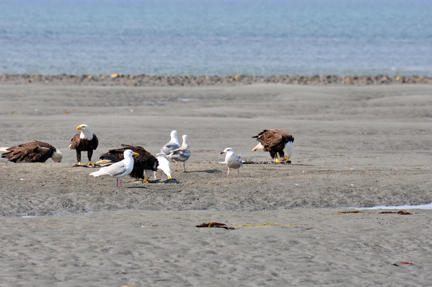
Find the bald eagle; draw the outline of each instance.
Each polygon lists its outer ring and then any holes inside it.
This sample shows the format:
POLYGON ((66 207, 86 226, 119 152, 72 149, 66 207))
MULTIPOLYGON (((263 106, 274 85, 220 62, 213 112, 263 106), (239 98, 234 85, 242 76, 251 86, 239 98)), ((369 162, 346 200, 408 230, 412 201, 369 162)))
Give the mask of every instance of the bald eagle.
POLYGON ((96 163, 103 166, 105 165, 109 165, 113 163, 118 162, 124 159, 124 151, 128 149, 133 151, 139 154, 134 157, 134 166, 132 171, 129 175, 137 180, 139 178, 148 183, 150 178, 151 174, 157 171, 158 166, 158 162, 157 158, 140 146, 135 146, 122 144, 123 148, 114 149, 110 150, 106 153, 99 156, 101 160, 96 163), (143 176, 145 171, 147 177, 143 176))
POLYGON ((96 135, 91 131, 90 127, 85 124, 77 126, 76 130, 80 132, 75 135, 71 140, 70 149, 76 149, 76 155, 78 163, 78 166, 82 166, 81 161, 81 151, 87 151, 87 154, 89 162, 88 165, 95 166, 91 162, 91 158, 94 150, 96 150, 98 146, 98 139, 96 135))
POLYGON ((268 130, 264 130, 257 135, 251 138, 256 138, 259 143, 252 151, 261 150, 268 151, 273 159, 278 163, 283 162, 284 159, 288 163, 290 163, 290 158, 292 154, 294 138, 289 132, 283 130, 277 129, 270 129, 268 130), (281 161, 277 158, 279 155, 282 159, 281 161))
POLYGON ((51 158, 55 162, 59 163, 62 159, 62 153, 53 146, 45 142, 37 141, 33 141, 10 147, 1 147, 0 151, 3 152, 2 157, 16 163, 37 162, 44 162, 51 158))

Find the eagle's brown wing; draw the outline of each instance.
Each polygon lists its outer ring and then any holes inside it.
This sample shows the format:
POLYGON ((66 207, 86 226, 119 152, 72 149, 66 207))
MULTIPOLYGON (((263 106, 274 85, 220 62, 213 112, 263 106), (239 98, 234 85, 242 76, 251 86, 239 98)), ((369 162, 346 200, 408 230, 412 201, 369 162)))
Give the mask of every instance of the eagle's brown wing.
POLYGON ((2 158, 6 158, 10 161, 18 163, 31 162, 44 162, 50 158, 56 149, 51 145, 44 142, 34 141, 30 142, 21 144, 8 148, 6 153, 2 154, 2 158))

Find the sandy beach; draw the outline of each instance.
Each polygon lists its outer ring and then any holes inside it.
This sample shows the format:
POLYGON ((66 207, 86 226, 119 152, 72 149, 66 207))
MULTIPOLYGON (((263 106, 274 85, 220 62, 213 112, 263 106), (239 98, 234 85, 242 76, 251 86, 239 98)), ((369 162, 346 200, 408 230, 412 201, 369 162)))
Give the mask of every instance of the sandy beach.
POLYGON ((409 210, 410 215, 382 214, 378 209, 346 214, 337 212, 381 205, 418 205, 432 202, 431 156, 432 136, 432 85, 342 85, 312 86, 268 84, 173 87, 88 86, 67 84, 21 83, 9 82, 0 85, 0 146, 9 146, 34 140, 46 141, 60 149, 64 155, 62 163, 15 164, 0 159, 0 225, 1 235, 0 286, 312 286, 317 285, 340 286, 429 286, 432 279, 431 240, 430 223, 432 210, 409 210), (78 124, 88 123, 101 142, 93 157, 93 162, 103 153, 122 144, 141 145, 155 155, 169 139, 169 132, 174 129, 181 135, 187 134, 192 151, 184 173, 181 164, 169 182, 164 176, 156 182, 145 184, 128 177, 123 180, 123 188, 116 188, 114 178, 90 178, 89 174, 97 168, 72 168, 76 162, 75 151, 67 148, 78 124), (269 153, 251 151, 257 143, 252 137, 268 127, 288 130, 295 138, 292 164, 245 164, 240 170, 240 177, 226 177, 227 166, 217 163, 225 158, 220 152, 230 146, 247 161, 270 162, 269 153), (202 222, 222 222, 236 229, 196 228, 202 222))

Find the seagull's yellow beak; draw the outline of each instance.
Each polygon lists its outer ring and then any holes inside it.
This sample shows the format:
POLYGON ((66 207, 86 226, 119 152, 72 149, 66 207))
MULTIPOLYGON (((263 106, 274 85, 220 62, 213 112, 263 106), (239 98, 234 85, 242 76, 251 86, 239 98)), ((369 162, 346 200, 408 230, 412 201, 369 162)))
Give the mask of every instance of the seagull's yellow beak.
POLYGON ((82 126, 78 126, 76 129, 78 132, 78 130, 82 130, 84 128, 82 126))
POLYGON ((132 154, 138 156, 139 154, 135 152, 136 153, 132 154))

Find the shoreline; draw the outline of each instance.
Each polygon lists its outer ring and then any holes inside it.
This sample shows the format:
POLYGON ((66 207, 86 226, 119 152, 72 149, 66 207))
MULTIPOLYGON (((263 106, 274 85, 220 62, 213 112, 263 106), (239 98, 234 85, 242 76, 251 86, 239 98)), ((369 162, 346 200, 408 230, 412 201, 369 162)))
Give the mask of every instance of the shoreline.
POLYGON ((155 86, 170 86, 174 87, 187 86, 229 86, 259 84, 265 83, 272 84, 301 85, 336 85, 359 86, 377 85, 426 84, 432 84, 432 76, 420 76, 414 75, 410 76, 368 75, 349 75, 341 76, 335 75, 293 76, 285 75, 263 76, 236 75, 230 76, 214 76, 204 75, 200 76, 190 75, 175 76, 159 75, 127 75, 117 73, 109 75, 78 75, 60 74, 54 75, 0 74, 0 85, 11 83, 23 85, 28 84, 61 85, 65 84, 87 86, 117 86, 132 87, 155 86))

